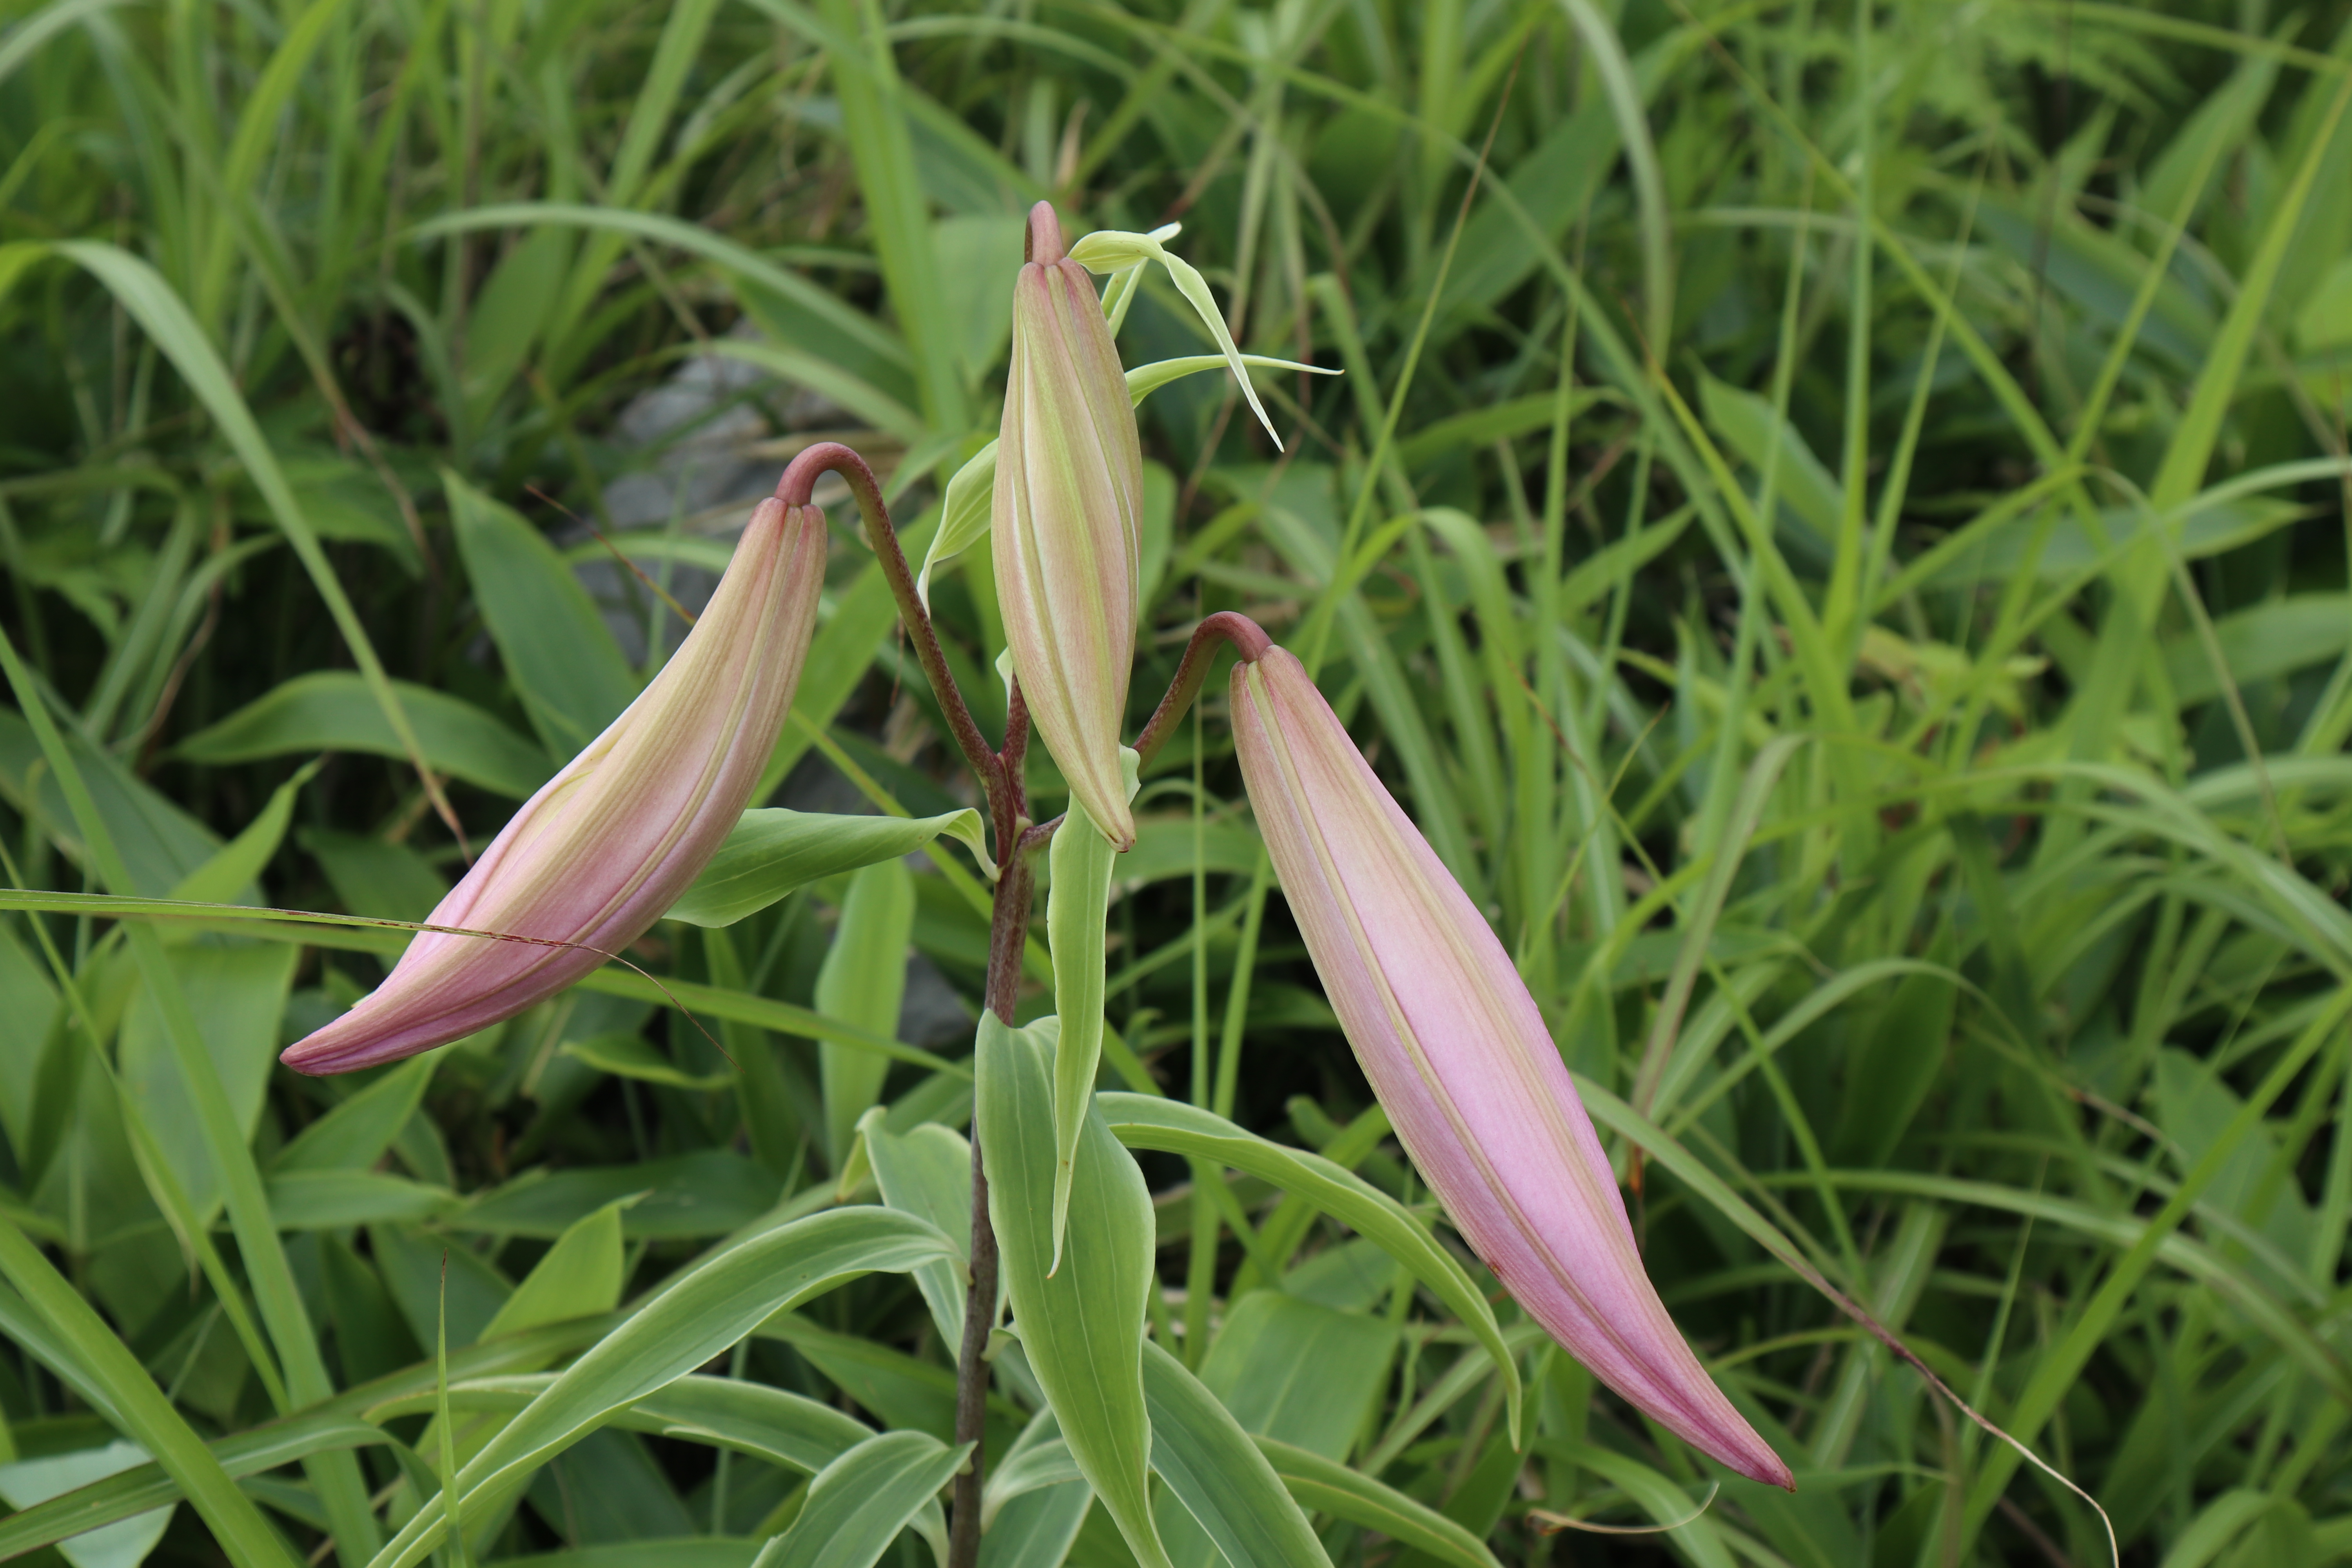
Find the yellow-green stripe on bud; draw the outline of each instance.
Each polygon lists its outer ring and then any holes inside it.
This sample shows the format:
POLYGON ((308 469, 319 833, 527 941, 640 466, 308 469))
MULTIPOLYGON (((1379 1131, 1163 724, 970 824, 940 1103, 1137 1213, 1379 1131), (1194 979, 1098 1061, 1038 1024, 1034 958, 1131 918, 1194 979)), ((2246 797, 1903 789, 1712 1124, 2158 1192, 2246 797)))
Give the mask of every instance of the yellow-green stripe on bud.
POLYGON ((1011 363, 998 449, 993 500, 992 552, 1005 636, 1031 717, 1089 820, 1121 851, 1135 838, 1118 756, 1138 615, 1142 477, 1139 444, 1125 378, 1088 270, 1067 257, 1051 205, 1040 202, 1030 214, 1027 258, 1015 285, 1011 363))

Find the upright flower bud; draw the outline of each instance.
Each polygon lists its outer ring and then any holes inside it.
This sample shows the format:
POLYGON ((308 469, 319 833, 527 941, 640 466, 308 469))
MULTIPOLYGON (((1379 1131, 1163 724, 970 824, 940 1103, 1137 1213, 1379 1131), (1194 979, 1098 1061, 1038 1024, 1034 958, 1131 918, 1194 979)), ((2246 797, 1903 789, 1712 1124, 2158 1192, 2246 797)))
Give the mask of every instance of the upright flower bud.
POLYGON ((821 512, 771 499, 760 503, 709 606, 658 675, 618 719, 525 804, 425 923, 529 939, 519 942, 427 931, 415 938, 383 984, 339 1019, 287 1049, 281 1059, 299 1070, 320 1075, 365 1068, 431 1049, 505 1019, 572 984, 639 938, 694 879, 736 824, 772 752, 809 647, 823 576, 827 535, 821 512))
POLYGON ((1231 689, 1234 732, 1248 794, 1281 883, 1332 1005, 1402 1143, 1465 1237, 1527 1311, 1600 1379, 1692 1445, 1758 1481, 1793 1489, 1791 1474, 1711 1381, 1680 1335, 1646 1276, 1612 1170, 1535 1004, 1491 929, 1358 752, 1297 658, 1277 647, 1234 668, 1231 689))
POLYGON ((1118 756, 1138 615, 1142 485, 1139 443, 1125 376, 1088 270, 1066 256, 1053 208, 1041 201, 1029 215, 1028 258, 1016 281, 1010 369, 997 456, 993 497, 992 553, 1005 635, 1030 714, 1088 817, 1123 851, 1135 837, 1118 756))

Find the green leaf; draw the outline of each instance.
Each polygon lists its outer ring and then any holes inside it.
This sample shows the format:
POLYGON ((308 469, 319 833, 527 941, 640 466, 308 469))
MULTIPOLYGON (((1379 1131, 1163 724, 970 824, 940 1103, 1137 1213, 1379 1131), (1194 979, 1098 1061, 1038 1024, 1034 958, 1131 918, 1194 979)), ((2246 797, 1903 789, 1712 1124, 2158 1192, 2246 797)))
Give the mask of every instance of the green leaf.
POLYGON ((975 389, 1005 353, 1012 326, 1013 291, 1009 283, 1022 267, 1025 221, 1014 212, 1005 211, 946 216, 934 221, 932 232, 940 285, 948 300, 948 315, 959 331, 957 348, 968 387, 975 389))
POLYGON ((51 38, 66 29, 133 0, 55 0, 12 26, 5 41, 0 41, 0 81, 8 79, 51 38))
MULTIPOLYGON (((2325 118, 2290 180, 2268 205, 2259 241, 2236 281, 2235 296, 2198 370, 2179 420, 2161 443, 2161 466, 2146 486, 2147 510, 2168 522, 2200 497, 2231 406, 2237 402, 2247 361, 2273 308, 2274 286, 2305 216, 2336 125, 2352 101, 2352 78, 2346 78, 2326 100, 2325 118)), ((2116 591, 2105 616, 2095 652, 2083 673, 2068 672, 2074 688, 2070 753, 2081 760, 2104 760, 2110 755, 2166 592, 2166 577, 2179 563, 2151 530, 2137 540, 2113 575, 2116 591)), ((1983 1510, 1972 1500, 1970 1531, 1983 1510)))
POLYGON ((1332 1514, 1457 1568, 1502 1568, 1493 1552, 1465 1527, 1380 1481, 1325 1456, 1263 1435, 1255 1438, 1258 1447, 1296 1501, 1304 1508, 1332 1514))
POLYGON ((761 1166, 728 1150, 706 1148, 688 1154, 625 1165, 530 1173, 481 1196, 468 1210, 449 1219, 454 1228, 509 1236, 553 1237, 589 1213, 620 1198, 640 1195, 622 1218, 624 1233, 634 1237, 686 1237, 721 1235, 755 1222, 772 1209, 781 1193, 780 1179, 761 1166))
MULTIPOLYGON (((1177 380, 1203 372, 1234 368, 1234 362, 1221 354, 1175 357, 1134 367, 1125 373, 1131 406, 1139 406, 1150 393, 1177 380)), ((1279 369, 1321 375, 1335 375, 1342 373, 1337 368, 1252 354, 1238 355, 1239 364, 1255 368, 1279 369)))
MULTIPOLYGON (((172 754, 188 762, 222 765, 284 755, 329 752, 354 752, 399 759, 405 753, 383 712, 369 702, 365 682, 353 671, 326 670, 299 675, 179 743, 172 754)), ((535 792, 551 773, 546 754, 494 717, 461 699, 404 680, 392 685, 411 719, 425 762, 436 771, 509 798, 521 799, 535 792)))
POLYGON ((435 1343, 445 1300, 452 1341, 461 1345, 473 1344, 512 1293, 513 1284, 474 1248, 451 1245, 451 1237, 441 1231, 394 1223, 370 1226, 367 1237, 372 1259, 387 1297, 396 1307, 417 1346, 435 1343))
MULTIPOLYGON (((118 247, 91 240, 59 243, 54 249, 97 277, 173 364, 229 444, 324 602, 371 694, 407 755, 421 767, 421 749, 410 721, 359 618, 226 365, 170 284, 151 265, 118 247)), ((439 787, 427 778, 426 791, 438 802, 439 787)), ((14 268, 0 266, 0 279, 13 276, 14 268)))
MULTIPOLYGON (((239 1156, 257 1123, 278 1038, 278 1022, 299 952, 261 944, 173 946, 167 958, 173 982, 187 1002, 230 1121, 220 1131, 237 1137, 239 1156)), ((211 1130, 187 1111, 195 1091, 185 1078, 186 1060, 175 1047, 165 1008, 171 1005, 142 984, 121 1031, 119 1068, 123 1089, 137 1104, 196 1214, 208 1218, 224 1197, 225 1184, 211 1130)))
POLYGON ((1265 1456, 1223 1405, 1181 1363, 1153 1342, 1143 1345, 1143 1382, 1150 1407, 1152 1465, 1234 1568, 1330 1568, 1328 1558, 1305 1516, 1265 1456))
POLYGON ((929 585, 935 570, 988 535, 992 521, 992 499, 999 442, 992 440, 956 469, 944 491, 941 519, 922 560, 915 583, 919 599, 929 607, 929 585))
POLYGON ((1382 1247, 1421 1279, 1477 1336, 1503 1381, 1515 1432, 1520 1399, 1519 1373, 1490 1307, 1465 1270, 1402 1205, 1352 1173, 1322 1156, 1274 1143, 1206 1110, 1171 1100, 1121 1092, 1097 1095, 1098 1113, 1122 1144, 1196 1157, 1255 1175, 1304 1199, 1382 1247))
POLYGON ((967 1461, 971 1444, 950 1448, 921 1432, 893 1431, 869 1438, 829 1464, 811 1482, 807 1500, 792 1527, 759 1555, 755 1568, 872 1568, 900 1531, 967 1461))
POLYGON ((722 1538, 693 1537, 613 1542, 500 1561, 498 1568, 750 1568, 757 1558, 759 1542, 722 1538))
MULTIPOLYGON (((353 915, 422 923, 447 894, 451 885, 429 859, 406 844, 361 835, 305 828, 297 830, 297 842, 317 860, 338 900, 353 915)), ((535 757, 535 765, 544 766, 544 759, 535 757)))
MULTIPOLYGON (((853 1416, 808 1397, 761 1384, 708 1375, 693 1375, 680 1379, 636 1401, 614 1416, 611 1424, 626 1429, 714 1444, 812 1474, 873 1435, 873 1428, 853 1416)), ((519 1414, 552 1385, 558 1374, 542 1373, 467 1379, 453 1384, 449 1396, 453 1410, 509 1415, 519 1414)), ((369 1405, 367 1415, 379 1424, 404 1415, 430 1413, 438 1407, 436 1393, 425 1391, 369 1405)))
POLYGON ((568 1319, 609 1312, 620 1304, 626 1275, 623 1218, 634 1200, 623 1198, 605 1205, 569 1226, 541 1258, 482 1331, 480 1338, 496 1338, 568 1319))
POLYGON ((2295 330, 2298 345, 2306 355, 2352 344, 2352 257, 2344 257, 2313 290, 2297 313, 2295 330))
POLYGON ((982 1542, 978 1568, 1062 1568, 1076 1542, 1093 1500, 1093 1494, 1083 1479, 1071 1479, 1010 1499, 994 1519, 982 1542))
MULTIPOLYGON (((667 912, 668 918, 704 927, 727 926, 766 908, 809 882, 914 853, 944 834, 961 839, 985 861, 985 843, 979 812, 970 808, 929 817, 824 815, 773 808, 747 809, 709 865, 667 912)), ((895 1013, 882 1032, 895 1029, 895 1013)))
POLYGON ((1793 424, 1778 416, 1769 400, 1703 374, 1699 381, 1700 405, 1708 425, 1756 474, 1773 473, 1775 496, 1790 514, 1766 520, 1777 529, 1791 521, 1805 548, 1822 560, 1829 557, 1841 525, 1843 500, 1838 481, 1815 456, 1793 424))
POLYGON ((535 231, 508 251, 491 272, 467 313, 462 383, 467 403, 466 427, 478 430, 487 423, 496 405, 517 377, 555 305, 573 260, 574 236, 551 226, 535 231))
MULTIPOLYGON (((142 1464, 146 1460, 144 1450, 118 1437, 97 1447, 46 1455, 30 1461, 14 1461, 0 1467, 0 1500, 17 1509, 31 1507, 142 1464)), ((167 1506, 78 1538, 61 1553, 74 1568, 136 1568, 152 1553, 171 1522, 174 1510, 167 1506)))
POLYGON ((1051 1408, 1039 1410, 1009 1449, 990 1467, 983 1485, 983 1531, 991 1531, 1000 1510, 1011 1502, 1037 1490, 1084 1479, 1067 1444, 1060 1437, 1058 1423, 1051 1408))
MULTIPOLYGON (((812 1474, 873 1435, 871 1427, 825 1405, 763 1384, 691 1375, 635 1403, 614 1417, 612 1425, 635 1431, 716 1444, 812 1474)), ((160 1466, 150 1463, 100 1480, 0 1521, 0 1557, 16 1557, 55 1541, 173 1503, 179 1490, 160 1466)), ((392 1442, 380 1427, 336 1411, 321 1411, 218 1439, 208 1446, 230 1478, 244 1478, 331 1450, 392 1442)), ((698 1540, 601 1548, 508 1562, 646 1564, 651 1568, 705 1563, 749 1564, 760 1543, 698 1540)), ((555 1382, 555 1373, 470 1378, 451 1384, 447 1394, 452 1410, 511 1415, 523 1410, 555 1382)), ((428 1377, 415 1393, 370 1405, 368 1414, 375 1422, 436 1411, 440 1396, 428 1377)), ((533 1353, 541 1360, 566 1353, 579 1346, 551 1341, 533 1353)), ((916 1527, 938 1534, 937 1508, 916 1527)), ((433 1369, 429 1362, 411 1371, 410 1381, 433 1369)), ((12 1333, 26 1326, 10 1321, 12 1333)))
POLYGON ((308 1170, 367 1170, 387 1150, 417 1108, 441 1058, 423 1055, 394 1067, 308 1126, 280 1150, 269 1167, 276 1174, 308 1170))
POLYGON ((990 1210, 1015 1329, 1078 1466, 1144 1568, 1171 1568, 1152 1520, 1147 1475, 1152 1442, 1141 1365, 1145 1306, 1153 1280, 1154 1221, 1150 1198, 1139 1168, 1113 1139, 1098 1110, 1089 1113, 1080 1142, 1080 1177, 1073 1185, 1064 1263, 1055 1270, 1050 1229, 1055 1154, 1051 1059, 1058 1026, 1049 1018, 1016 1031, 990 1012, 980 1023, 976 1058, 976 1114, 989 1184, 990 1210))
MULTIPOLYGON (((125 864, 130 885, 112 891, 161 898, 209 861, 222 847, 222 839, 188 813, 76 733, 62 738, 99 816, 125 864)), ((89 850, 56 769, 47 765, 31 726, 16 712, 0 707, 0 798, 37 824, 42 833, 75 860, 87 862, 89 850)))
MULTIPOLYGON (((343 0, 311 0, 278 39, 260 76, 237 95, 235 132, 215 176, 232 201, 247 201, 260 182, 263 161, 278 149, 289 100, 298 89, 306 67, 343 9, 343 0)), ((231 272, 242 238, 238 225, 222 220, 210 227, 211 244, 194 287, 193 303, 198 319, 214 334, 221 331, 231 272)))
POLYGON ((1084 237, 1069 247, 1068 258, 1097 273, 1122 270, 1147 259, 1158 261, 1166 270, 1178 293, 1190 304, 1220 351, 1220 361, 1234 372, 1242 395, 1279 450, 1282 443, 1246 373, 1247 357, 1240 353, 1203 277, 1189 261, 1166 249, 1160 236, 1173 230, 1141 233, 1099 230, 1084 237))
MULTIPOLYGON (((897 1035, 916 908, 913 878, 902 861, 893 858, 865 866, 852 877, 834 937, 816 978, 814 1000, 817 1012, 886 1037, 897 1035)), ((846 1166, 858 1120, 879 1098, 890 1065, 887 1058, 829 1042, 820 1043, 820 1073, 824 1109, 827 1154, 836 1173, 846 1166)))
POLYGON ((423 1221, 436 1217, 460 1205, 455 1194, 398 1176, 356 1169, 319 1169, 282 1172, 272 1175, 267 1184, 273 1221, 284 1230, 317 1230, 397 1221, 423 1221))
POLYGON ((250 1500, 240 1491, 134 1357, 93 1310, 16 1226, 0 1217, 0 1268, 55 1335, 58 1343, 124 1431, 148 1450, 194 1506, 236 1568, 294 1568, 295 1560, 250 1500))
POLYGON ((1622 1490, 1658 1524, 1675 1524, 1675 1528, 1661 1532, 1699 1568, 1735 1568, 1738 1561, 1713 1519, 1696 1511, 1702 1500, 1689 1495, 1676 1481, 1654 1468, 1616 1452, 1590 1445, 1578 1445, 1563 1451, 1622 1490))
POLYGON ((1252 1436, 1277 1438, 1334 1459, 1344 1458, 1370 1419, 1387 1383, 1398 1340, 1396 1327, 1382 1318, 1340 1310, 1276 1290, 1260 1289, 1233 1302, 1198 1373, 1202 1384, 1252 1436))
POLYGON ((643 1429, 718 1443, 813 1475, 872 1435, 871 1427, 830 1405, 785 1390, 751 1382, 698 1375, 684 1378, 631 1405, 631 1416, 643 1429))
POLYGON ((478 606, 511 681, 549 756, 566 760, 583 749, 635 699, 638 684, 589 596, 555 549, 525 520, 445 469, 443 476, 458 542, 478 606))
MULTIPOLYGON (((902 1272, 953 1249, 931 1226, 884 1208, 856 1207, 820 1214, 750 1237, 713 1255, 677 1278, 629 1321, 593 1346, 460 1471, 457 1485, 469 1502, 489 1489, 506 1486, 592 1430, 612 1413, 677 1380, 742 1338, 762 1321, 856 1274, 877 1271, 902 1272)), ((372 1568, 409 1568, 431 1552, 446 1533, 441 1499, 436 1495, 378 1555, 372 1568)))
POLYGON ((822 1328, 798 1313, 780 1313, 761 1325, 759 1336, 786 1342, 861 1407, 873 1413, 886 1426, 925 1431, 945 1442, 952 1438, 957 1398, 956 1373, 950 1368, 872 1340, 822 1328))
MULTIPOLYGON (((2212 630, 2226 664, 2228 679, 2240 686, 2282 676, 2322 660, 2340 657, 2352 640, 2352 595, 2307 593, 2273 600, 2216 619, 2212 630)), ((2184 709, 2220 696, 2223 671, 2216 670, 2203 639, 2186 635, 2167 643, 2163 651, 2174 698, 2184 709)))
POLYGON ((942 431, 960 431, 971 423, 970 399, 962 378, 960 330, 949 320, 950 298, 939 281, 939 264, 908 104, 916 94, 901 79, 881 13, 850 0, 821 0, 815 8, 835 37, 827 53, 829 71, 862 196, 868 233, 920 384, 922 413, 942 431))
MULTIPOLYGON (((858 1131, 885 1204, 929 1221, 954 1242, 966 1263, 972 1210, 970 1142, 953 1129, 935 1123, 920 1124, 901 1136, 887 1131, 885 1110, 878 1107, 865 1113, 858 1131)), ((964 1324, 966 1288, 962 1272, 948 1262, 923 1265, 914 1274, 944 1346, 961 1346, 964 1324)))
POLYGON ((717 354, 758 367, 778 379, 806 387, 836 403, 869 425, 913 446, 923 441, 930 432, 922 416, 886 392, 820 355, 761 342, 748 342, 730 337, 717 340, 711 345, 717 354))
MULTIPOLYGON (((620 1216, 632 1201, 624 1197, 600 1208, 569 1226, 499 1308, 489 1322, 466 1338, 497 1338, 565 1320, 609 1312, 619 1303, 626 1268, 620 1216)), ((444 1484, 449 1472, 481 1452, 509 1423, 505 1421, 451 1423, 446 1389, 436 1388, 428 1423, 411 1447, 435 1464, 434 1485, 444 1484), (444 1434, 454 1427, 458 1433, 453 1458, 443 1453, 444 1434)), ((507 1514, 495 1499, 488 1508, 467 1508, 469 1552, 496 1536, 507 1514)), ((399 1497, 389 1518, 404 1521, 414 1517, 418 1503, 430 1489, 421 1485, 399 1497)))
MULTIPOLYGON (((121 1471, 0 1521, 0 1560, 13 1559, 65 1538, 170 1505, 183 1496, 179 1483, 159 1464, 148 1463, 121 1471)), ((240 1479, 335 1449, 377 1445, 387 1440, 381 1429, 342 1413, 325 1412, 269 1424, 215 1440, 205 1447, 229 1479, 240 1479)))
MULTIPOLYGON (((1091 1108, 1103 1043, 1108 896, 1118 852, 1073 795, 1062 827, 1054 834, 1049 852, 1051 872, 1046 921, 1059 1029, 1055 1058, 1053 1107, 1055 1160, 1053 1172, 1051 1226, 1052 1268, 1059 1268, 1080 1137, 1091 1108)), ((1120 748, 1129 798, 1136 791, 1136 752, 1120 748)))
POLYGON ((643 1035, 632 1032, 613 1032, 563 1044, 561 1053, 601 1072, 691 1091, 706 1092, 724 1088, 736 1079, 731 1068, 702 1076, 681 1068, 643 1035))
POLYGON ((466 232, 540 226, 584 228, 651 240, 698 255, 736 277, 787 299, 872 356, 886 363, 906 363, 906 347, 873 317, 789 268, 778 266, 707 227, 662 213, 556 202, 488 204, 444 214, 418 225, 408 237, 418 238, 466 232))
MULTIPOLYGON (((1179 817, 1139 816, 1136 843, 1116 861, 1114 885, 1126 889, 1192 875, 1196 859, 1195 824, 1189 816, 1179 817)), ((1203 825, 1196 852, 1202 869, 1213 876, 1220 873, 1247 875, 1254 871, 1264 845, 1254 825, 1245 820, 1239 822, 1210 822, 1203 825)))
POLYGON ((259 873, 274 858, 289 826, 297 794, 316 773, 319 764, 315 762, 301 768, 274 791, 261 813, 235 838, 173 889, 170 898, 199 902, 241 901, 239 892, 249 889, 257 891, 259 873))

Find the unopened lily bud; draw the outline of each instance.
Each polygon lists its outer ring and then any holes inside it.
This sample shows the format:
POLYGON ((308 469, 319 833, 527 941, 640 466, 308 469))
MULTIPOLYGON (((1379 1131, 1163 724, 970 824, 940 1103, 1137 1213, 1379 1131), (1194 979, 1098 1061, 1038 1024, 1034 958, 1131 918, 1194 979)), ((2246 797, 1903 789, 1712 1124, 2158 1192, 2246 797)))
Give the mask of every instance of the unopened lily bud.
POLYGON ((1646 1275, 1611 1167, 1534 1001, 1486 921, 1365 762, 1297 659, 1278 647, 1234 668, 1231 689, 1234 726, 1247 792, 1284 890, 1332 1005, 1402 1142, 1464 1237, 1528 1314, 1603 1382, 1683 1439, 1752 1479, 1793 1489, 1790 1471, 1714 1384, 1675 1326, 1646 1275))
POLYGON ((821 512, 770 499, 757 509, 709 606, 654 680, 614 723, 526 803, 425 923, 524 940, 427 931, 416 935, 383 984, 341 1017, 287 1049, 281 1059, 299 1071, 320 1074, 352 1070, 421 1053, 499 1022, 568 986, 635 942, 678 899, 735 826, 772 752, 810 643, 824 573, 827 534, 821 512))
POLYGON ((1111 842, 1123 850, 1135 837, 1118 757, 1138 616, 1142 477, 1139 444, 1127 384, 1089 273, 1066 256, 1051 205, 1039 203, 1030 216, 1029 257, 1015 285, 1011 363, 996 460, 992 541, 999 599, 1007 640, 1030 714, 1086 814, 1111 842))

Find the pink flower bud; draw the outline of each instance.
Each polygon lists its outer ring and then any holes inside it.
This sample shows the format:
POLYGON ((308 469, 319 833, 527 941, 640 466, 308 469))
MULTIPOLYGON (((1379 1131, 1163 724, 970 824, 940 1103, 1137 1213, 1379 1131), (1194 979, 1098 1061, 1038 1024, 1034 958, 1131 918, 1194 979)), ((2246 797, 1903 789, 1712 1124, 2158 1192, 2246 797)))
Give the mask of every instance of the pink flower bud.
POLYGON ((1138 616, 1142 483, 1139 444, 1125 377, 1088 271, 1066 255, 1051 205, 1040 202, 1030 216, 1029 257, 1016 281, 1011 360, 993 489, 992 552, 1005 635, 1030 714, 1087 815, 1123 851, 1135 837, 1118 757, 1138 616))
POLYGON ((1402 1143, 1465 1237, 1527 1311, 1597 1376, 1665 1427, 1745 1476, 1793 1489, 1791 1473, 1717 1388, 1681 1336, 1648 1279, 1610 1165, 1536 1005, 1491 929, 1363 759, 1297 659, 1278 647, 1234 668, 1231 690, 1234 731, 1249 796, 1286 897, 1334 1009, 1402 1143))
POLYGON ((341 1017, 284 1051, 282 1060, 300 1071, 320 1075, 366 1068, 434 1048, 505 1019, 571 984, 639 938, 698 875, 735 825, 772 752, 809 646, 824 571, 827 534, 821 512, 771 499, 760 503, 709 606, 657 676, 619 718, 523 805, 425 923, 533 939, 525 942, 427 931, 415 936, 384 983, 341 1017))

